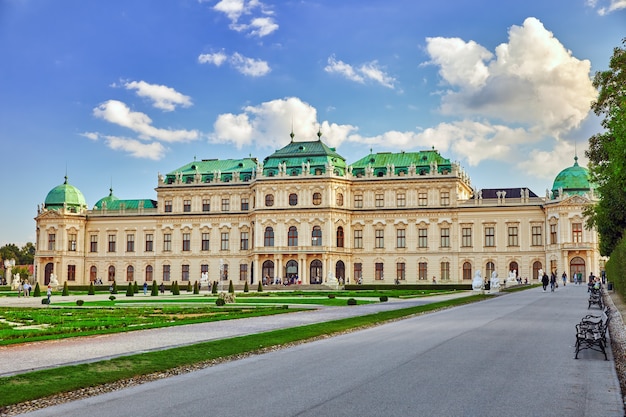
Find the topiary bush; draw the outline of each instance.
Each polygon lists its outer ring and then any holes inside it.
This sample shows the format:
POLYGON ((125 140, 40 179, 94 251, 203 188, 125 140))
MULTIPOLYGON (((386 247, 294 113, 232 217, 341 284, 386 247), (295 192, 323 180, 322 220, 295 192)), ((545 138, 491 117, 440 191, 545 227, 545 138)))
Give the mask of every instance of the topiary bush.
POLYGON ((69 290, 68 285, 66 280, 64 283, 64 284, 62 292, 62 296, 69 296, 69 290))
POLYGON ((133 284, 133 292, 134 294, 138 294, 139 292, 139 288, 137 283, 136 280, 133 284))
POLYGON ((249 292, 249 288, 248 283, 246 280, 243 291, 244 293, 248 293, 249 292))
POLYGON ((328 294, 328 298, 330 299, 334 299, 336 298, 335 294, 328 294))
POLYGON ((231 279, 229 282, 229 286, 228 291, 229 293, 234 294, 235 290, 234 289, 234 285, 231 279))
POLYGON ((155 282, 157 281, 153 281, 151 291, 151 296, 158 296, 158 292, 159 292, 157 283, 155 282))
POLYGON ((46 305, 50 304, 49 303, 49 300, 46 298, 42 298, 41 300, 41 304, 46 305))
POLYGON ((217 298, 215 303, 216 303, 217 306, 224 306, 226 303, 224 299, 222 298, 217 298))
POLYGON ((112 286, 111 294, 117 294, 118 292, 117 285, 115 281, 113 281, 112 286))
POLYGON ((198 281, 195 281, 194 283, 193 290, 193 294, 199 294, 199 285, 198 281))
POLYGON ((90 285, 88 291, 88 295, 95 295, 95 289, 93 283, 94 282, 90 282, 90 285))
POLYGON ((171 291, 173 295, 180 295, 180 290, 179 286, 178 281, 174 281, 173 285, 172 283, 171 291))
POLYGON ((110 295, 109 298, 109 300, 113 301, 117 298, 113 295, 110 295))
POLYGON ((382 302, 387 302, 388 300, 388 296, 384 295, 383 295, 379 297, 379 300, 382 302))
POLYGON ((259 281, 257 289, 257 292, 263 292, 263 287, 261 281, 259 281))
POLYGON ((134 296, 133 284, 129 284, 127 287, 126 294, 127 297, 132 296, 134 296))
POLYGON ((40 297, 41 295, 41 291, 39 283, 37 281, 33 294, 34 297, 40 297))
POLYGON ((353 298, 349 298, 347 301, 347 305, 357 305, 357 300, 353 298))
POLYGON ((217 281, 214 281, 211 288, 211 293, 213 294, 217 294, 218 292, 218 285, 217 281))
POLYGON ((82 306, 84 304, 84 300, 80 299, 76 300, 76 305, 78 306, 82 306))
POLYGON ((186 291, 189 293, 190 292, 192 292, 193 288, 192 290, 192 285, 190 281, 187 281, 186 291))

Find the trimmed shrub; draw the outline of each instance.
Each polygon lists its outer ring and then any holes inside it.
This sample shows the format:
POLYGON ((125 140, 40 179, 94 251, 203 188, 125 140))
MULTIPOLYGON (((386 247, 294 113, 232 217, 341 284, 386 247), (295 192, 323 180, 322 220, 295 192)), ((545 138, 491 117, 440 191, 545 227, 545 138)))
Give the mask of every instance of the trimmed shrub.
POLYGON ((78 306, 82 306, 84 304, 84 300, 80 299, 76 300, 76 305, 78 306))
POLYGON ((138 294, 139 292, 139 290, 137 282, 135 281, 133 284, 133 292, 134 294, 138 294))
POLYGON ((113 301, 117 298, 113 295, 110 295, 109 298, 109 300, 113 301))
POLYGON ((37 281, 33 294, 34 297, 40 297, 41 295, 41 291, 39 283, 37 281))
POLYGON ((158 286, 156 282, 157 281, 153 281, 151 291, 151 296, 158 296, 158 286))
POLYGON ((129 284, 127 287, 126 294, 127 297, 132 296, 134 296, 133 284, 129 284))
POLYGON ((46 298, 42 298, 41 300, 41 304, 45 305, 49 304, 49 300, 46 298))
POLYGON ((62 292, 62 296, 69 296, 69 290, 68 285, 66 280, 64 283, 64 284, 62 292))
POLYGON ((117 285, 115 281, 113 281, 112 286, 111 294, 117 294, 118 292, 117 285))
POLYGON ((218 285, 217 281, 214 281, 212 285, 211 292, 213 294, 217 294, 218 292, 218 285))
POLYGON ((95 295, 95 289, 93 283, 94 282, 91 282, 89 287, 88 294, 89 295, 95 295))
POLYGON ((186 291, 188 292, 192 292, 192 285, 190 281, 188 281, 187 284, 186 291))
POLYGON ((263 292, 263 287, 261 281, 259 281, 257 289, 257 292, 263 292))
POLYGON ((195 281, 194 283, 193 290, 193 294, 199 294, 199 285, 198 281, 195 281))
POLYGON ((224 306, 226 303, 224 299, 222 298, 217 298, 215 303, 216 303, 217 306, 224 306))
POLYGON ((248 293, 249 292, 249 288, 248 283, 246 280, 243 291, 244 293, 248 293))
POLYGON ((349 298, 347 301, 347 305, 357 305, 357 300, 353 298, 349 298))
POLYGON ((229 281, 229 286, 228 291, 229 293, 234 294, 235 290, 234 291, 234 286, 232 280, 229 281))
POLYGON ((179 286, 178 281, 174 281, 173 285, 172 286, 171 291, 173 295, 180 295, 180 290, 179 286))
POLYGON ((379 297, 379 300, 382 302, 387 302, 388 300, 388 296, 384 295, 383 295, 379 297))
POLYGON ((335 294, 328 294, 328 298, 330 299, 334 299, 336 298, 335 294))

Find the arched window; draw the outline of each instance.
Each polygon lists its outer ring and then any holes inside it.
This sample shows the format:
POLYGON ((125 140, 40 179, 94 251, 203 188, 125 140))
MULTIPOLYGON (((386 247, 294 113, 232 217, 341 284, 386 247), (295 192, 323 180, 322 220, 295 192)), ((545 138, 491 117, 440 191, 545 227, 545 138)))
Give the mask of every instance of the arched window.
POLYGON ((111 265, 108 269, 108 281, 115 281, 115 267, 111 265))
POLYGON ((336 246, 339 247, 344 247, 344 232, 342 226, 339 226, 337 229, 336 242, 336 246))
POLYGON ((485 277, 486 279, 490 279, 492 275, 495 270, 495 265, 493 262, 489 261, 486 265, 486 273, 485 277))
POLYGON ((153 280, 153 268, 151 265, 147 265, 146 267, 145 274, 145 280, 149 282, 153 280))
POLYGON ((335 277, 340 283, 344 283, 345 281, 345 266, 344 262, 340 260, 336 263, 335 272, 335 277))
POLYGON ((463 279, 466 280, 471 280, 472 278, 472 267, 470 262, 464 262, 463 265, 463 279))
POLYGON ((321 193, 317 192, 313 193, 313 204, 316 205, 320 205, 322 201, 321 193))
POLYGON ((262 265, 262 283, 265 285, 270 284, 273 282, 274 278, 274 262, 269 260, 266 260, 262 265))
POLYGON ((269 247, 273 247, 274 245, 274 232, 272 227, 266 227, 264 235, 264 246, 269 247))
POLYGON ((296 206, 298 202, 298 195, 294 193, 290 193, 288 199, 289 197, 289 205, 292 206, 296 206))
POLYGON ((517 262, 511 262, 509 265, 509 271, 512 271, 516 273, 516 279, 518 275, 519 277, 519 267, 517 262))
POLYGON ((322 246, 322 231, 320 226, 314 226, 312 232, 312 246, 322 246))
POLYGON ((97 267, 95 266, 91 266, 90 269, 90 280, 91 282, 95 282, 97 279, 97 267))
POLYGON ((541 262, 537 261, 533 263, 533 267, 532 278, 535 279, 541 279, 541 277, 539 277, 539 270, 543 269, 542 268, 542 266, 541 262))
POLYGON ((127 267, 126 276, 126 281, 130 282, 134 281, 134 267, 130 265, 127 267))
POLYGON ((274 205, 274 198, 273 194, 267 194, 265 197, 265 205, 268 207, 270 207, 274 205))
POLYGON ((310 265, 310 280, 311 284, 321 284, 323 280, 323 276, 322 263, 320 260, 313 260, 310 265))
POLYGON ((288 246, 289 246, 293 247, 298 246, 298 232, 296 227, 294 226, 290 226, 288 230, 288 246))

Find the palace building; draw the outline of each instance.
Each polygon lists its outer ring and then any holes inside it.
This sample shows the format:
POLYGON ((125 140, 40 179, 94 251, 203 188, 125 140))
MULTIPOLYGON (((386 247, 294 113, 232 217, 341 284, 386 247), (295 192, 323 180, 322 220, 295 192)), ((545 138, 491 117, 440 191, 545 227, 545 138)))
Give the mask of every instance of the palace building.
POLYGON ((543 198, 527 188, 474 189, 466 172, 433 149, 417 152, 371 152, 351 164, 321 140, 320 132, 316 140, 292 142, 260 161, 255 158, 195 160, 157 179, 156 199, 120 200, 112 192, 89 208, 82 193, 66 181, 52 189, 38 208, 35 265, 37 282, 47 285, 52 278, 77 285, 99 282, 171 282, 232 280, 234 284, 279 283, 323 284, 334 283, 393 284, 470 283, 478 269, 487 278, 496 270, 502 280, 513 273, 523 280, 536 281, 539 270, 556 271, 558 275, 601 273, 605 260, 599 256, 597 232, 585 229, 582 211, 595 200, 586 169, 576 163, 560 172, 543 198))

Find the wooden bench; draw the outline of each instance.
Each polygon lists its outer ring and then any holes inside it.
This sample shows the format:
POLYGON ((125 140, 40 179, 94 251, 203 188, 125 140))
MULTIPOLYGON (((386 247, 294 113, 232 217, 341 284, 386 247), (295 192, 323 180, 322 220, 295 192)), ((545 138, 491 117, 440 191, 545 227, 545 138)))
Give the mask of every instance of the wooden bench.
POLYGON ((576 330, 575 359, 578 359, 578 355, 581 350, 589 349, 603 353, 606 361, 608 358, 606 352, 608 327, 610 322, 610 310, 608 307, 603 310, 602 316, 588 315, 583 318, 580 323, 576 325, 576 330))
POLYGON ((600 291, 601 290, 592 290, 588 301, 588 308, 589 310, 592 305, 597 305, 601 310, 603 307, 603 302, 602 295, 600 291))

